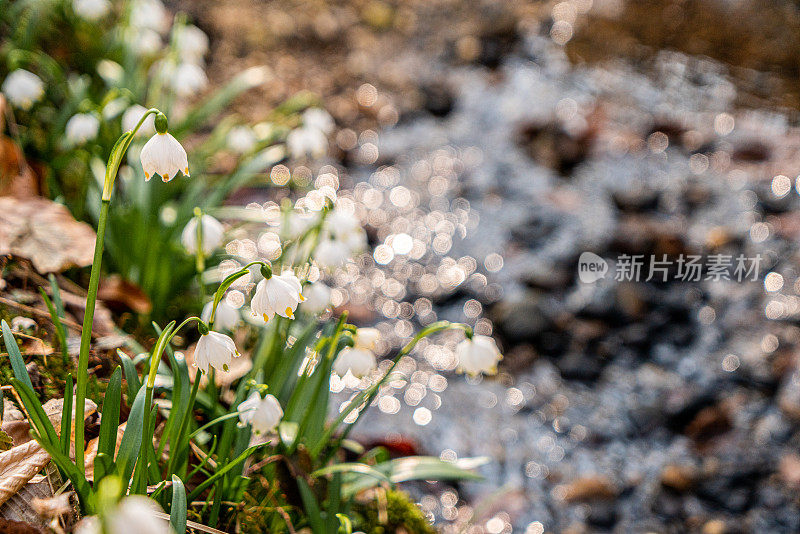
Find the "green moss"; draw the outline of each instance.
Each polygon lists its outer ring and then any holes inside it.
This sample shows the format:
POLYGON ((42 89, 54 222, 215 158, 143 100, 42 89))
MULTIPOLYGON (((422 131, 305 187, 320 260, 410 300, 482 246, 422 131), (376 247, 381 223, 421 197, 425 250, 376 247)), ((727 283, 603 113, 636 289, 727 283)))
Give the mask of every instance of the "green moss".
POLYGON ((368 534, 391 534, 395 533, 426 534, 435 534, 435 530, 416 504, 412 502, 406 493, 396 490, 388 490, 386 494, 386 508, 388 520, 385 524, 379 521, 378 505, 375 499, 364 502, 359 502, 354 505, 351 515, 354 531, 362 531, 368 534))
MULTIPOLYGON (((56 351, 47 356, 33 355, 26 354, 25 347, 18 338, 17 341, 26 364, 34 363, 38 374, 31 377, 34 384, 35 391, 42 403, 54 398, 62 398, 66 382, 66 377, 71 372, 75 378, 75 366, 72 360, 65 363, 60 352, 56 351)), ((90 375, 87 385, 87 396, 100 406, 102 400, 102 396, 106 388, 106 381, 98 380, 95 375, 90 375)), ((5 345, 3 343, 0 353, 0 384, 7 385, 14 376, 5 345)), ((40 326, 33 331, 27 333, 33 337, 38 338, 53 347, 57 346, 57 341, 53 338, 53 334, 40 326)), ((0 319, 4 320, 10 324, 12 319, 21 314, 0 306, 0 319)), ((38 323, 42 322, 40 318, 36 318, 38 323)))

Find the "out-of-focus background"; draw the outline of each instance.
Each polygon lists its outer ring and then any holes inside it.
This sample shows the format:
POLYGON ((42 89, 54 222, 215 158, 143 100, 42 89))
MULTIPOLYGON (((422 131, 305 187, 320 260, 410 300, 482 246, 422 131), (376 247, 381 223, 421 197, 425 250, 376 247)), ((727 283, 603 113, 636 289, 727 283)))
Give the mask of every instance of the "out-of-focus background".
MULTIPOLYGON (((372 249, 336 278, 333 302, 362 324, 377 324, 388 340, 407 338, 414 329, 439 319, 465 322, 498 339, 505 355, 497 376, 463 380, 454 376, 454 343, 426 344, 398 365, 409 383, 390 382, 352 437, 364 443, 382 444, 399 453, 426 453, 449 459, 486 455, 492 461, 481 470, 486 480, 453 486, 422 483, 408 489, 442 532, 541 534, 545 532, 776 533, 800 531, 800 367, 799 183, 800 165, 800 3, 788 0, 570 0, 558 1, 358 0, 176 0, 166 3, 209 35, 209 91, 249 66, 268 66, 265 81, 233 101, 234 112, 252 122, 273 118, 274 108, 299 92, 315 93, 337 123, 328 156, 313 165, 284 166, 295 177, 335 172, 342 189, 352 192, 372 249), (682 280, 677 259, 693 256, 706 265, 714 258, 760 258, 759 268, 743 281, 735 278, 735 262, 718 275, 682 280), (606 276, 588 284, 579 278, 579 257, 589 251, 610 266, 606 276), (639 281, 617 276, 622 255, 645 257, 639 281), (652 257, 671 263, 664 277, 648 277, 652 257)), ((229 206, 264 201, 263 190, 248 188, 233 192, 229 206)), ((214 159, 210 171, 228 172, 230 160, 214 159)), ((343 384, 333 381, 343 403, 350 397, 343 384)))
POLYGON ((800 528, 797 490, 800 483, 800 373, 796 372, 798 340, 797 195, 794 182, 800 170, 797 122, 800 7, 791 1, 636 1, 490 2, 369 0, 348 2, 178 2, 212 38, 211 77, 224 77, 228 69, 265 63, 275 74, 266 91, 251 94, 237 109, 254 117, 299 88, 319 93, 340 127, 334 156, 362 195, 374 244, 401 233, 421 240, 435 253, 418 262, 403 253, 405 242, 376 249, 374 262, 352 281, 356 302, 365 278, 384 290, 376 313, 404 317, 387 289, 393 272, 403 284, 414 315, 478 322, 477 330, 498 336, 506 354, 499 376, 472 383, 449 379, 447 356, 433 350, 404 367, 412 385, 385 392, 358 437, 449 457, 491 455, 486 482, 445 489, 422 487, 416 497, 444 532, 456 532, 471 518, 474 532, 793 532, 800 528), (675 281, 615 282, 613 272, 595 284, 582 284, 577 277, 578 257, 588 250, 613 263, 622 254, 763 256, 756 281, 675 281), (417 263, 424 267, 409 278, 402 271, 417 263))

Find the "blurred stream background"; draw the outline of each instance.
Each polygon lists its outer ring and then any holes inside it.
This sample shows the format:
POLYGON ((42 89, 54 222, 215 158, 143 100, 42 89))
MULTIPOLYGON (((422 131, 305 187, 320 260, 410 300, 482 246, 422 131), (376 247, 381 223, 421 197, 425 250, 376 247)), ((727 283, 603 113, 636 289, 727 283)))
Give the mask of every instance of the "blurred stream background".
MULTIPOLYGON (((332 173, 355 201, 375 251, 337 277, 334 301, 364 324, 376 323, 386 336, 385 354, 419 326, 441 319, 467 322, 500 340, 505 356, 498 376, 465 381, 453 375, 455 337, 436 344, 424 343, 397 368, 409 379, 388 384, 355 438, 365 443, 384 443, 398 452, 421 452, 449 458, 486 455, 494 460, 483 469, 487 481, 452 487, 422 483, 412 491, 442 532, 550 532, 771 533, 800 531, 800 420, 798 217, 800 70, 800 4, 786 0, 569 0, 558 2, 421 0, 289 1, 171 1, 212 37, 209 74, 218 81, 243 67, 266 63, 273 72, 268 91, 242 99, 237 112, 256 119, 298 89, 319 93, 339 128, 329 159, 313 169, 291 169, 295 173, 332 173), (614 264, 620 255, 762 257, 755 280, 681 280, 627 282, 614 280, 614 264), (590 285, 578 280, 578 257, 589 250, 610 263, 608 276, 590 285)), ((344 403, 353 392, 334 381, 344 403)))

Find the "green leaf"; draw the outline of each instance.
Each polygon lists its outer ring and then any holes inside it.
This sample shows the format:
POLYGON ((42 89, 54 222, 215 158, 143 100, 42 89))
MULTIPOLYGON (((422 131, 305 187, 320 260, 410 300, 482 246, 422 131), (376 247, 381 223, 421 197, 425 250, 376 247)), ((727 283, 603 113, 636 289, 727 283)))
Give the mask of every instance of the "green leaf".
POLYGON ((239 464, 243 462, 254 452, 260 448, 269 445, 269 443, 262 443, 248 448, 244 451, 236 458, 228 463, 223 467, 219 469, 211 476, 198 485, 191 493, 188 497, 188 501, 193 501, 206 489, 213 484, 220 478, 224 476, 239 464))
POLYGON ((41 435, 34 431, 33 436, 37 441, 50 455, 53 461, 72 483, 75 490, 78 495, 83 508, 91 513, 92 492, 91 487, 85 477, 85 472, 83 468, 79 469, 68 456, 62 453, 54 444, 42 439, 41 435))
POLYGON ((73 408, 73 378, 71 374, 68 374, 64 393, 62 411, 60 440, 62 445, 61 450, 65 455, 69 455, 72 430, 73 408))
POLYGON ((393 483, 398 483, 413 480, 479 480, 483 478, 473 471, 477 468, 489 462, 489 457, 466 458, 451 462, 442 460, 436 457, 422 456, 413 456, 390 460, 389 476, 393 483))
MULTIPOLYGON (((384 474, 392 484, 415 480, 479 480, 483 478, 473 471, 490 460, 486 457, 466 458, 451 462, 444 461, 436 457, 418 456, 411 456, 376 464, 373 469, 384 474)), ((359 470, 351 470, 343 494, 349 497, 378 484, 374 472, 363 472, 359 470)), ((334 467, 354 464, 338 464, 334 467)))
POLYGON ((132 403, 141 386, 140 380, 134 364, 130 357, 119 349, 117 349, 117 353, 122 363, 127 385, 128 402, 132 403))
POLYGON ((105 396, 103 401, 101 423, 98 444, 98 454, 103 453, 112 458, 115 452, 120 415, 121 391, 122 370, 118 365, 111 376, 108 385, 105 396))
POLYGON ((319 505, 314 495, 305 479, 299 476, 296 480, 305 511, 312 530, 316 534, 325 534, 326 531, 319 505))
POLYGON ((187 514, 187 497, 184 485, 180 478, 172 474, 172 504, 170 516, 170 523, 175 534, 185 534, 186 530, 187 514))
POLYGON ((116 459, 116 471, 123 481, 123 484, 127 485, 130 479, 138 454, 142 439, 145 404, 145 388, 140 388, 135 398, 129 415, 116 459))
POLYGON ((17 380, 24 384, 33 392, 33 386, 23 359, 18 346, 11 330, 4 319, 0 323, 2 330, 2 335, 11 363, 13 372, 17 380))
POLYGON ((22 400, 29 417, 30 423, 43 439, 56 448, 60 442, 53 426, 50 420, 45 413, 38 399, 32 389, 18 379, 14 378, 11 382, 22 400))
POLYGON ((108 474, 114 471, 114 465, 113 458, 104 453, 98 453, 95 457, 93 464, 94 466, 94 482, 97 483, 101 480, 108 474))
POLYGON ((56 336, 59 342, 64 362, 69 360, 69 355, 66 340, 66 335, 64 327, 60 319, 57 309, 46 293, 43 288, 39 287, 39 291, 49 311, 52 323, 54 324, 56 336))
POLYGON ((221 422, 239 417, 238 411, 234 411, 223 416, 218 417, 206 423, 190 434, 188 439, 191 440, 193 439, 202 432, 215 425, 221 422))
POLYGON ((374 478, 378 481, 390 484, 392 481, 387 474, 383 471, 363 463, 351 462, 353 463, 343 463, 335 464, 315 471, 310 475, 317 478, 331 474, 353 473, 374 478))

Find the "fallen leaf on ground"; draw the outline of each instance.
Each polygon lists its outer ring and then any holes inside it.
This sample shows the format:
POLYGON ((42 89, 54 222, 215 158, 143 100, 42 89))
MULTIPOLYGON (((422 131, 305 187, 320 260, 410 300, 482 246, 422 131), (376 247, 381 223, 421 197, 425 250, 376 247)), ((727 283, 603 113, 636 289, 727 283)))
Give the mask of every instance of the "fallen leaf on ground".
POLYGON ((58 272, 73 266, 83 267, 92 264, 96 236, 93 230, 88 224, 76 221, 65 207, 49 200, 37 197, 20 199, 9 197, 0 197, 0 254, 11 254, 29 259, 40 273, 58 272))
MULTIPOLYGON (((29 441, 0 453, 0 504, 4 503, 15 494, 47 465, 50 460, 49 454, 35 441, 29 441)), ((59 431, 63 399, 52 399, 43 405, 44 410, 54 427, 59 431)), ((91 415, 96 409, 96 404, 87 399, 84 412, 84 417, 91 415)), ((74 443, 74 425, 72 442, 74 443)))
POLYGON ((139 286, 129 281, 122 278, 118 275, 112 275, 102 279, 100 285, 98 293, 98 298, 106 303, 107 307, 121 311, 125 311, 129 310, 139 314, 149 314, 152 310, 152 304, 149 298, 139 286))

